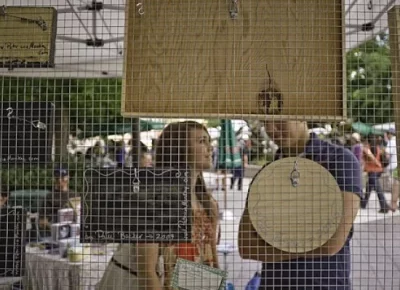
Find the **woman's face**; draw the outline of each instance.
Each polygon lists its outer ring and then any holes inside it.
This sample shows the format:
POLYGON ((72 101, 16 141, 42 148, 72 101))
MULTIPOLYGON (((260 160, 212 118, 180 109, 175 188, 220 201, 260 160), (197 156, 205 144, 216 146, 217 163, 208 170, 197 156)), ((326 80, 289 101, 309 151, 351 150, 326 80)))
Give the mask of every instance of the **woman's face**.
POLYGON ((6 205, 8 200, 8 197, 0 195, 0 207, 2 207, 6 205))
POLYGON ((211 168, 212 158, 212 148, 210 142, 210 137, 207 131, 203 129, 192 129, 189 135, 190 139, 188 144, 189 146, 189 155, 187 159, 189 162, 190 166, 196 170, 202 171, 211 168))
POLYGON ((141 158, 141 162, 140 166, 143 167, 152 167, 152 155, 148 153, 144 153, 141 158))

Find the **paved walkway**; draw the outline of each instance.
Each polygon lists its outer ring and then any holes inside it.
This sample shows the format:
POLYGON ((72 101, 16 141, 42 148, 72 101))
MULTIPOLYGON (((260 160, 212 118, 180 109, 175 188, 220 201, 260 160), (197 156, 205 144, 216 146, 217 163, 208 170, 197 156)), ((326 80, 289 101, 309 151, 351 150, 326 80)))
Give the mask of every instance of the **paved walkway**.
MULTIPOLYGON (((369 203, 368 208, 364 210, 360 210, 355 222, 355 231, 352 243, 352 278, 354 290, 374 289, 385 290, 400 290, 400 213, 378 214, 379 205, 375 194, 373 194, 369 203)), ((248 188, 251 178, 244 178, 244 187, 242 191, 238 191, 228 190, 226 209, 224 219, 221 223, 222 234, 221 244, 228 244, 237 247, 237 232, 240 219, 244 206, 248 188)), ((237 251, 227 255, 226 260, 223 255, 220 256, 221 266, 226 268, 228 272, 228 279, 235 284, 235 290, 244 289, 248 281, 253 275, 255 271, 260 270, 261 266, 258 262, 241 259, 237 251)), ((218 201, 222 211, 224 208, 224 192, 220 191, 214 191, 213 194, 218 201)), ((211 187, 215 185, 216 174, 212 173, 205 173, 205 177, 207 184, 211 187)), ((386 194, 389 201, 390 194, 386 194)))

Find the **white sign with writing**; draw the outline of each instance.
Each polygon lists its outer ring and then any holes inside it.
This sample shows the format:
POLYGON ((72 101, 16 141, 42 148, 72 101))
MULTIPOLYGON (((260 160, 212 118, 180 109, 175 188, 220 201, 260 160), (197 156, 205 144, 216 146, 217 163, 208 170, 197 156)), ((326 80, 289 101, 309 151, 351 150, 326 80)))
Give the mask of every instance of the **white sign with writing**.
POLYGON ((226 272, 219 269, 210 267, 206 265, 201 264, 182 259, 178 259, 174 270, 174 274, 173 278, 172 287, 175 287, 179 289, 192 290, 220 290, 225 289, 226 276, 226 272))
POLYGON ((54 7, 39 7, 19 6, 3 6, 0 12, 0 67, 54 67, 56 28, 57 12, 54 7))

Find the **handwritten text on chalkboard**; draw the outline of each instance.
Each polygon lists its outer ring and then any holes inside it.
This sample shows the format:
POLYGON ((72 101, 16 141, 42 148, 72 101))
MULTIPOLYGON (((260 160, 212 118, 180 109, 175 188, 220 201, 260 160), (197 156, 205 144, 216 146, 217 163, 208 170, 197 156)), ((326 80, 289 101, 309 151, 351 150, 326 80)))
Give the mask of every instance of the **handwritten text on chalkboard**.
POLYGON ((125 243, 149 241, 154 242, 191 241, 191 212, 189 172, 184 170, 148 168, 123 169, 90 169, 85 172, 85 192, 82 199, 82 211, 81 239, 85 242, 116 242, 125 243))
POLYGON ((0 277, 19 277, 23 275, 22 270, 23 270, 25 250, 24 241, 24 225, 23 220, 24 216, 22 207, 15 207, 11 208, 4 208, 0 209, 0 277))
POLYGON ((0 151, 1 163, 44 163, 51 161, 54 115, 54 104, 47 102, 2 102, 0 106, 0 115, 1 143, 0 151))

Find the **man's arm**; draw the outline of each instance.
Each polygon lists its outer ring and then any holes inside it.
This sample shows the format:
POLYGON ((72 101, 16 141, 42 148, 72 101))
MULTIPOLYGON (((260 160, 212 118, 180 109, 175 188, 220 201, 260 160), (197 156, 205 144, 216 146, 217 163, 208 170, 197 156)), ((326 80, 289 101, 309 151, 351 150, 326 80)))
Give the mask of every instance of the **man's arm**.
POLYGON ((244 168, 248 167, 249 163, 248 155, 246 152, 243 156, 243 167, 246 167, 244 168))
POLYGON ((315 250, 306 253, 294 254, 281 251, 271 246, 267 245, 257 238, 257 234, 251 223, 247 207, 245 209, 242 216, 239 227, 239 235, 238 240, 240 256, 244 259, 250 259, 265 262, 276 262, 295 259, 298 258, 314 258, 322 256, 330 256, 335 254, 343 248, 350 232, 358 212, 360 200, 359 196, 350 192, 344 192, 344 214, 341 223, 336 232, 330 240, 321 247, 315 250))

